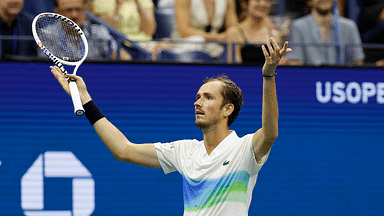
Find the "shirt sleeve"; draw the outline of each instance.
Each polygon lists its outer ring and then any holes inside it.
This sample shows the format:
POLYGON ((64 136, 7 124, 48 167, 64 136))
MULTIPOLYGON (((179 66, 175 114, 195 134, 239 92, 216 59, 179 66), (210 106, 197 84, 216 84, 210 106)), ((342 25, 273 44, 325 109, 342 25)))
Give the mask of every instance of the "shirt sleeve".
POLYGON ((154 144, 156 149, 158 159, 161 166, 165 174, 167 174, 176 171, 180 171, 181 169, 180 164, 178 158, 180 157, 181 145, 182 141, 174 141, 176 142, 164 143, 156 143, 154 144))
POLYGON ((252 168, 253 166, 256 172, 257 172, 260 170, 267 160, 269 156, 270 152, 270 151, 264 156, 260 162, 261 163, 257 163, 255 156, 253 147, 252 142, 252 141, 254 134, 249 134, 243 137, 244 140, 245 138, 245 145, 247 154, 250 158, 249 160, 253 161, 252 162, 252 168))

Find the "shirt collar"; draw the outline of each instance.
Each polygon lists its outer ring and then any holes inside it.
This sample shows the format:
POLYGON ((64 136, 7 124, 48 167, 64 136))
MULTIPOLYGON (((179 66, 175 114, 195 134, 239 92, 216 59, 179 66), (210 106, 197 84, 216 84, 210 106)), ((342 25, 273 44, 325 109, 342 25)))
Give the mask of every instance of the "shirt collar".
MULTIPOLYGON (((231 132, 226 138, 222 140, 219 144, 212 152, 209 156, 219 155, 225 152, 226 152, 230 145, 234 145, 233 144, 236 139, 238 139, 237 133, 235 131, 231 130, 231 132)), ((203 144, 205 151, 205 156, 208 156, 206 152, 205 146, 203 144)))

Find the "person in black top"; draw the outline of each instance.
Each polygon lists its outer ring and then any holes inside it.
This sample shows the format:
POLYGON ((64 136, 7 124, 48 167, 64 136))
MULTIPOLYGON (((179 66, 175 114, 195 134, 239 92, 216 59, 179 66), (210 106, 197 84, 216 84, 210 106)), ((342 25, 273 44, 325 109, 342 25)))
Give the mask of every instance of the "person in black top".
MULTIPOLYGON (((360 18, 358 25, 361 34, 362 42, 366 43, 384 44, 384 0, 359 0, 359 2, 362 7, 360 18)), ((371 59, 376 61, 376 66, 383 67, 384 65, 384 60, 383 56, 384 50, 380 49, 376 49, 373 53, 375 53, 371 59), (377 59, 381 59, 377 61, 377 59)))
MULTIPOLYGON (((271 0, 245 0, 247 8, 247 18, 236 27, 231 27, 228 31, 227 40, 229 44, 234 44, 239 43, 239 45, 232 46, 235 48, 234 56, 232 56, 232 48, 229 52, 229 62, 259 65, 262 66, 264 63, 264 55, 260 46, 273 37, 278 43, 282 42, 282 37, 273 24, 268 15, 271 7, 271 0)), ((280 64, 286 62, 285 58, 281 60, 280 64)))
POLYGON ((24 0, 0 0, 0 36, 4 36, 8 38, 0 39, 0 57, 15 56, 37 56, 37 47, 35 42, 32 37, 32 26, 33 16, 25 12, 20 12, 24 4, 24 0), (28 36, 20 40, 17 39, 10 36, 28 36))
POLYGON ((362 10, 360 16, 359 27, 361 33, 363 43, 379 43, 384 44, 384 0, 359 0, 362 6, 362 10))

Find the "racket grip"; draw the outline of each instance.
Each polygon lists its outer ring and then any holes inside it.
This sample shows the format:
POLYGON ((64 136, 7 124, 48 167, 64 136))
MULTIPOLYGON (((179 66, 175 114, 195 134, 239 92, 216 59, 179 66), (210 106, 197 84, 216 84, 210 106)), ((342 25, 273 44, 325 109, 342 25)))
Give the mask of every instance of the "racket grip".
POLYGON ((72 100, 74 107, 74 112, 76 116, 82 116, 85 112, 85 111, 82 105, 81 100, 79 93, 79 91, 76 83, 74 80, 70 80, 69 84, 69 88, 71 95, 72 100))

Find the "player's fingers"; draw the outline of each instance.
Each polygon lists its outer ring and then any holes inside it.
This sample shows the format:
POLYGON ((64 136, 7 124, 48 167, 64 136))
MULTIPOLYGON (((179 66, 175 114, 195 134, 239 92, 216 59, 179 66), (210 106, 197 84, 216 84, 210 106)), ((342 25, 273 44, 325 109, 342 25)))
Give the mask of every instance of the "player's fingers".
POLYGON ((67 74, 67 75, 70 79, 75 80, 79 79, 79 76, 71 74, 67 74))
POLYGON ((269 54, 265 46, 266 45, 262 45, 262 50, 265 57, 265 59, 269 58, 269 54))
POLYGON ((276 52, 276 53, 280 54, 278 51, 281 49, 276 40, 272 37, 271 36, 271 41, 274 49, 276 52))
POLYGON ((81 92, 84 91, 82 92, 86 91, 87 87, 86 89, 86 85, 82 77, 76 75, 70 74, 68 74, 69 79, 74 80, 76 83, 80 92, 81 92))
POLYGON ((50 66, 51 71, 55 77, 58 75, 58 71, 56 70, 59 68, 52 66, 50 66))
POLYGON ((267 43, 268 50, 270 54, 270 57, 274 56, 275 52, 269 40, 267 43))
POLYGON ((60 83, 66 81, 65 75, 62 72, 59 68, 55 66, 56 67, 51 66, 50 68, 52 73, 54 76, 60 83))
POLYGON ((283 47, 280 52, 281 56, 286 54, 287 53, 288 53, 292 52, 292 49, 290 48, 288 48, 288 41, 286 41, 283 46, 283 47))
POLYGON ((82 77, 75 75, 71 74, 67 74, 67 75, 69 78, 70 79, 76 81, 76 83, 83 82, 84 82, 82 78, 82 77))
POLYGON ((57 79, 59 83, 68 95, 70 96, 69 85, 68 87, 68 82, 65 76, 60 69, 56 66, 55 67, 51 66, 50 68, 52 73, 56 79, 57 79))

